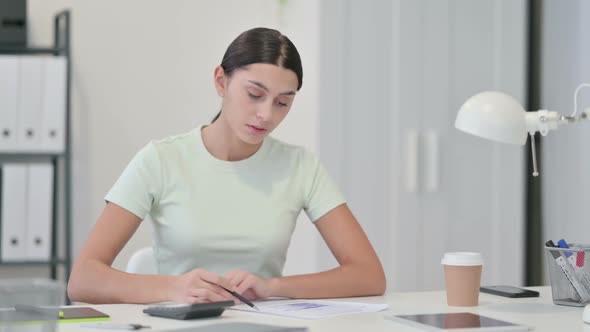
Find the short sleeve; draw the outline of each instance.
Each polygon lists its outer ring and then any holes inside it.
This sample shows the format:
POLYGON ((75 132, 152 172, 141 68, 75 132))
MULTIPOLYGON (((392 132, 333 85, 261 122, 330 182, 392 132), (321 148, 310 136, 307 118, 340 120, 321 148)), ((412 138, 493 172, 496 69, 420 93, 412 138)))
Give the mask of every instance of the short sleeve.
POLYGON ((161 164, 157 149, 154 143, 150 142, 135 155, 105 197, 105 200, 116 204, 120 206, 134 214, 142 220, 150 213, 152 206, 158 202, 161 195, 162 181, 162 177, 161 164))
POLYGON ((304 209, 310 220, 314 222, 336 207, 346 202, 343 196, 323 165, 317 157, 311 153, 306 151, 305 161, 304 169, 306 173, 304 176, 305 181, 304 192, 304 209))

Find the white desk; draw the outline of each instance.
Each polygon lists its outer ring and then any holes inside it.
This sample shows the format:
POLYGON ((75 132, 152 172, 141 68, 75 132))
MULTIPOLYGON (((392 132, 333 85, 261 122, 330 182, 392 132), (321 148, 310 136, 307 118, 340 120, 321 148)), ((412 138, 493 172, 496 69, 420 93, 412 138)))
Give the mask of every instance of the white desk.
MULTIPOLYGON (((373 303, 389 303, 389 309, 381 312, 350 315, 336 318, 316 320, 302 320, 254 313, 226 310, 219 318, 185 321, 153 317, 142 313, 143 305, 128 305, 124 304, 108 305, 97 305, 93 307, 110 315, 112 323, 139 323, 151 326, 151 329, 142 329, 141 332, 163 331, 194 326, 201 326, 223 322, 249 322, 288 326, 307 326, 310 331, 358 332, 401 331, 419 331, 418 329, 392 322, 383 318, 385 313, 402 314, 449 312, 470 312, 534 327, 534 331, 569 332, 581 331, 590 332, 590 325, 585 325, 582 321, 582 308, 559 306, 552 303, 550 287, 533 287, 541 293, 540 298, 512 299, 481 293, 480 298, 480 306, 471 308, 450 307, 446 306, 446 295, 444 291, 403 293, 390 293, 385 296, 348 299, 350 301, 373 303)), ((81 328, 79 323, 59 323, 59 331, 98 332, 99 329, 81 328)), ((104 330, 111 332, 115 330, 104 330)))

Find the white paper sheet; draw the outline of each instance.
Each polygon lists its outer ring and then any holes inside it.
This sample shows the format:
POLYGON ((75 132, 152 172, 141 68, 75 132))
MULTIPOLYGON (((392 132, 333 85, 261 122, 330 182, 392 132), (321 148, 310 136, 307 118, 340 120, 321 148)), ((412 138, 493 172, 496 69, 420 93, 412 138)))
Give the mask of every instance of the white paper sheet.
POLYGON ((239 305, 228 308, 229 309, 267 314, 306 319, 317 319, 326 318, 359 313, 374 312, 384 310, 388 308, 388 304, 371 304, 351 302, 328 301, 308 300, 282 300, 274 301, 270 301, 256 302, 255 304, 260 310, 260 312, 244 304, 239 305))

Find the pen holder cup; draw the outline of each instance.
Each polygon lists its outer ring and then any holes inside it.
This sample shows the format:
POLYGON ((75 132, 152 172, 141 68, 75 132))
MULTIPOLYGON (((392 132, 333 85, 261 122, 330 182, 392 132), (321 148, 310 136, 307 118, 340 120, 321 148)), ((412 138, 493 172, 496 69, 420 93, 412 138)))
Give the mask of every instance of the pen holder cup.
POLYGON ((580 307, 590 303, 590 245, 572 243, 569 248, 544 247, 545 249, 553 300, 554 304, 580 307))
POLYGON ((56 326, 59 310, 57 306, 64 304, 65 286, 58 282, 53 280, 41 279, 0 279, 0 332, 52 332, 57 330, 56 326))

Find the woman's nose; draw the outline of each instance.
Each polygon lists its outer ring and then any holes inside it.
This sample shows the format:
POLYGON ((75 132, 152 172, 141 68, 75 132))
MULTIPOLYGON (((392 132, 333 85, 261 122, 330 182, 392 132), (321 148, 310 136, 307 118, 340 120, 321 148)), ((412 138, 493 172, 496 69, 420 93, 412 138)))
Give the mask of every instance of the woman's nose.
POLYGON ((272 114, 272 104, 268 105, 270 104, 264 103, 266 104, 262 105, 261 106, 257 111, 257 117, 262 120, 265 121, 269 121, 272 114))

